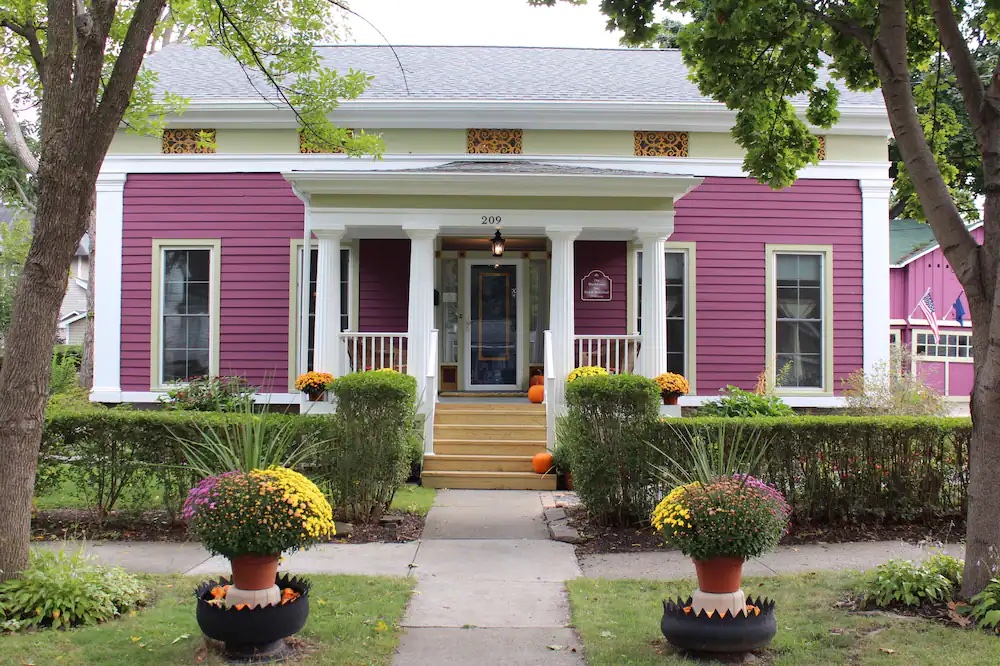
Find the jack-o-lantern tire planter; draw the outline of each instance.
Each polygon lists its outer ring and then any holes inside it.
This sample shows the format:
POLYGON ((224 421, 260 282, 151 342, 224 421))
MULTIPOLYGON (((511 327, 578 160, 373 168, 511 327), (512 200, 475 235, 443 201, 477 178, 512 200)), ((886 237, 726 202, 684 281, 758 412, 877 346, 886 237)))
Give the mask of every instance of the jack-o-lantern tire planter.
POLYGON ((538 404, 542 403, 544 400, 544 386, 540 384, 529 387, 528 398, 531 403, 538 404))
POLYGON ((532 462, 532 468, 535 473, 540 474, 545 474, 551 470, 553 466, 553 455, 549 452, 540 452, 533 457, 532 462))

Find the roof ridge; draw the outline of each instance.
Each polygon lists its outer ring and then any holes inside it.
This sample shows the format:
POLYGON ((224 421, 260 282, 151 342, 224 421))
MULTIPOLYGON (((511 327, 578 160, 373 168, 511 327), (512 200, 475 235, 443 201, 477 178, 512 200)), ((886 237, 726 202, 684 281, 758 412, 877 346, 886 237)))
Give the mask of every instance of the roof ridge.
POLYGON ((620 52, 650 52, 681 53, 679 48, 657 48, 607 47, 579 47, 557 46, 517 45, 437 44, 364 44, 324 43, 320 42, 313 46, 317 48, 406 48, 429 49, 502 49, 558 51, 597 51, 620 52))

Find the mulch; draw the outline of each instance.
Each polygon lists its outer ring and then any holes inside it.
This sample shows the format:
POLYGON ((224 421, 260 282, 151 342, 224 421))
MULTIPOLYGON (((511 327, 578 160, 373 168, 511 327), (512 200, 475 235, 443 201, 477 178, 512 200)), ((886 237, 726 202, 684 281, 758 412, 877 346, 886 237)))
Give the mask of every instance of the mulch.
MULTIPOLYGON (((940 518, 904 523, 869 522, 843 525, 792 525, 790 532, 780 541, 784 545, 795 545, 893 540, 900 540, 908 542, 957 543, 965 536, 965 520, 940 518)), ((589 520, 586 510, 580 506, 566 509, 572 527, 576 528, 587 541, 576 546, 578 555, 604 553, 643 552, 666 550, 662 539, 651 527, 629 528, 598 526, 589 520)))
MULTIPOLYGON (((138 513, 128 513, 114 512, 99 523, 92 511, 78 509, 57 509, 36 512, 32 519, 31 532, 33 541, 52 541, 74 539, 101 540, 131 542, 139 541, 184 542, 193 541, 188 534, 184 523, 171 521, 165 512, 153 511, 138 513)), ((381 523, 371 525, 355 524, 351 526, 350 533, 336 536, 330 542, 339 543, 407 542, 420 538, 424 524, 424 517, 407 513, 389 513, 381 523)))

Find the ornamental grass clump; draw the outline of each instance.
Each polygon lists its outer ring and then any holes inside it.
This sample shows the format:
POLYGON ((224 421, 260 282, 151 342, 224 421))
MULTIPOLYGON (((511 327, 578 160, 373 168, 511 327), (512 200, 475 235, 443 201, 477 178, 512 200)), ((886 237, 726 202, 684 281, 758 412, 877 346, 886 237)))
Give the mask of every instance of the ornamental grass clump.
POLYGON ((190 492, 181 512, 182 518, 188 520, 191 533, 211 552, 231 559, 243 555, 272 555, 293 549, 304 548, 330 539, 335 533, 332 508, 317 486, 303 475, 287 468, 272 467, 265 470, 255 469, 247 473, 233 471, 202 479, 190 492))
POLYGON ((580 378, 587 377, 607 376, 610 374, 607 369, 600 366, 583 366, 575 369, 567 376, 567 383, 571 383, 580 378))
POLYGON ((748 474, 717 478, 708 484, 695 482, 674 488, 656 507, 651 518, 653 526, 665 539, 667 544, 695 560, 704 561, 716 558, 732 558, 751 559, 773 550, 788 528, 790 509, 783 496, 773 487, 748 474))

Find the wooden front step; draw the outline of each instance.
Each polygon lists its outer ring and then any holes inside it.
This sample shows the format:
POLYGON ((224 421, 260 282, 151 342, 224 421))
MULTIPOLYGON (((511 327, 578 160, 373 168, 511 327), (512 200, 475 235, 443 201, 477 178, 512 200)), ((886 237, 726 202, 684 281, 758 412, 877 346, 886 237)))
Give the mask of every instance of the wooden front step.
POLYGON ((422 475, 422 485, 434 488, 465 489, 522 490, 556 490, 556 479, 554 475, 541 475, 530 472, 496 472, 474 471, 424 471, 422 475))
POLYGON ((482 456, 486 455, 507 456, 533 456, 537 453, 547 450, 545 441, 538 442, 524 441, 486 441, 462 439, 441 439, 435 438, 434 443, 434 454, 451 455, 482 456))
POLYGON ((514 423, 518 425, 531 425, 545 427, 546 423, 546 416, 544 412, 528 411, 520 411, 513 413, 501 410, 481 409, 483 410, 464 409, 462 410, 448 410, 437 412, 435 416, 435 423, 439 425, 481 425, 500 426, 514 423))
POLYGON ((436 413, 458 411, 490 411, 515 412, 520 413, 524 412, 545 414, 545 405, 518 401, 477 402, 467 401, 457 402, 438 402, 435 407, 436 413))
POLYGON ((424 459, 423 467, 424 471, 475 471, 498 472, 532 472, 532 456, 504 455, 459 455, 435 454, 424 459))
POLYGON ((434 430, 435 441, 442 439, 461 439, 485 442, 502 440, 513 441, 546 442, 546 429, 544 425, 516 425, 509 423, 501 425, 452 425, 435 423, 434 430))

